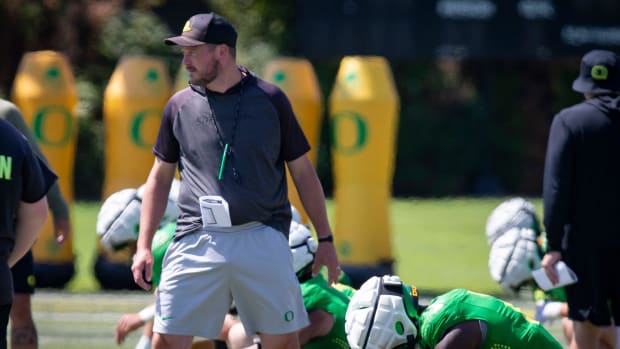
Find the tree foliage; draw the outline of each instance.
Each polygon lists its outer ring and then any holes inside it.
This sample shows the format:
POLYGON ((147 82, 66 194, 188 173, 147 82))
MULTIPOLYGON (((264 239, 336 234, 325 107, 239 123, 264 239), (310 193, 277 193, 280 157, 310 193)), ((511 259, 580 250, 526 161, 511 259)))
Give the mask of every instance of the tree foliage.
MULTIPOLYGON (((540 193, 547 133, 552 116, 562 108, 580 100, 581 96, 569 90, 578 69, 579 57, 537 62, 523 62, 439 60, 404 60, 391 62, 401 106, 397 142, 396 169, 392 190, 396 196, 436 196, 486 194, 519 194, 536 195, 540 193)), ((142 54, 159 56, 167 62, 171 76, 176 76, 179 66, 179 54, 162 43, 162 39, 173 34, 166 23, 187 19, 185 11, 216 11, 229 19, 239 32, 237 56, 240 63, 261 75, 266 64, 277 56, 293 56, 297 54, 296 40, 298 28, 296 24, 296 0, 196 0, 180 2, 169 0, 105 1, 69 0, 0 0, 0 37, 5 53, 0 56, 0 96, 8 97, 21 56, 27 51, 52 50, 63 52, 69 59, 74 69, 80 97, 78 112, 80 123, 75 174, 75 196, 80 199, 98 199, 103 175, 102 114, 102 96, 108 81, 119 59, 126 54, 142 54)), ((326 109, 319 151, 318 172, 328 194, 332 192, 331 153, 326 109)), ((312 60, 325 101, 329 98, 341 56, 312 60)))

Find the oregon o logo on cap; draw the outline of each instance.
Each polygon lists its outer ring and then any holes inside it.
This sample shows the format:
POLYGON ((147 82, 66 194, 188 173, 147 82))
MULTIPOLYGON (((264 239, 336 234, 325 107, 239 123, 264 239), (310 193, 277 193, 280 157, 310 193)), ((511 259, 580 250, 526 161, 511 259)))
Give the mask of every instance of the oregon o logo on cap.
POLYGON ((600 65, 594 65, 591 70, 591 75, 593 79, 598 80, 606 80, 608 76, 608 71, 607 67, 600 65))

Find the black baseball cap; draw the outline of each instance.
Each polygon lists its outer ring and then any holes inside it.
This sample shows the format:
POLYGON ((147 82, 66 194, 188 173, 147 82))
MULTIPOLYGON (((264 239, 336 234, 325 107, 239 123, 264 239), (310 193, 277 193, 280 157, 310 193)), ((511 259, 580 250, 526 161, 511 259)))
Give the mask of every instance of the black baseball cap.
POLYGON ((620 62, 618 56, 613 52, 605 50, 592 50, 584 55, 581 61, 579 75, 572 85, 573 90, 583 93, 607 93, 620 92, 620 62))
POLYGON ((237 33, 233 26, 223 17, 212 12, 210 13, 197 14, 193 16, 186 22, 182 31, 181 35, 165 39, 164 42, 169 45, 190 46, 195 46, 207 43, 214 44, 225 44, 234 48, 236 44, 237 33))

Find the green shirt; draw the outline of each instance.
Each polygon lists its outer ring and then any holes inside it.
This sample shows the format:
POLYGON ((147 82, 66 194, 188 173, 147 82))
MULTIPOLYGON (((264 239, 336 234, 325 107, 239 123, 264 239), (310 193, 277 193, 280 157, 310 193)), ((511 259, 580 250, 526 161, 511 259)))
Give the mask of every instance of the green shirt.
POLYGON ((456 289, 432 299, 429 305, 421 314, 419 326, 420 348, 434 348, 448 330, 461 322, 472 320, 484 321, 487 327, 486 336, 480 348, 485 349, 507 349, 526 348, 535 349, 564 348, 536 321, 528 318, 517 308, 497 298, 491 296, 468 291, 464 289, 456 289))
POLYGON ((322 310, 331 314, 334 318, 334 324, 330 332, 325 336, 315 338, 303 346, 304 349, 319 349, 332 348, 337 349, 339 348, 346 349, 350 348, 347 341, 344 326, 346 312, 350 298, 341 292, 334 288, 329 286, 326 280, 320 274, 300 284, 305 307, 308 312, 314 310, 322 310))
POLYGON ((154 235, 152 243, 151 250, 153 257, 152 282, 155 287, 160 283, 163 260, 168 247, 173 240, 176 229, 176 221, 169 223, 158 229, 154 235))

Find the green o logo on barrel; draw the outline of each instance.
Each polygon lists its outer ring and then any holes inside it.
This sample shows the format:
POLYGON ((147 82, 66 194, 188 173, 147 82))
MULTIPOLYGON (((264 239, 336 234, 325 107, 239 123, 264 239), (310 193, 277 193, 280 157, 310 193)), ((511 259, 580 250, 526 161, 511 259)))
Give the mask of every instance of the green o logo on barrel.
MULTIPOLYGON (((154 144, 154 138, 152 139, 149 137, 145 137, 144 132, 142 131, 145 121, 150 118, 156 118, 158 122, 163 111, 156 109, 145 109, 147 110, 142 110, 133 115, 131 119, 130 130, 130 137, 133 143, 140 147, 151 148, 154 144)), ((155 138, 155 135, 151 136, 155 138)))
POLYGON ((36 111, 33 122, 33 132, 36 139, 42 144, 50 146, 64 146, 70 141, 73 130, 73 120, 72 115, 66 107, 58 105, 48 105, 50 106, 45 106, 36 111), (64 125, 63 132, 59 135, 51 135, 45 131, 50 129, 50 124, 56 125, 58 123, 64 125))
POLYGON ((331 123, 331 131, 330 135, 331 139, 331 143, 335 149, 337 151, 345 155, 352 155, 362 150, 366 144, 368 135, 368 127, 365 118, 360 114, 354 111, 342 111, 332 116, 331 123), (345 144, 338 136, 339 132, 337 131, 342 127, 354 127, 355 136, 353 140, 348 142, 345 144))
POLYGON ((282 83, 287 79, 287 75, 285 71, 281 70, 277 70, 279 71, 274 72, 272 76, 272 81, 277 84, 281 84, 282 83))

